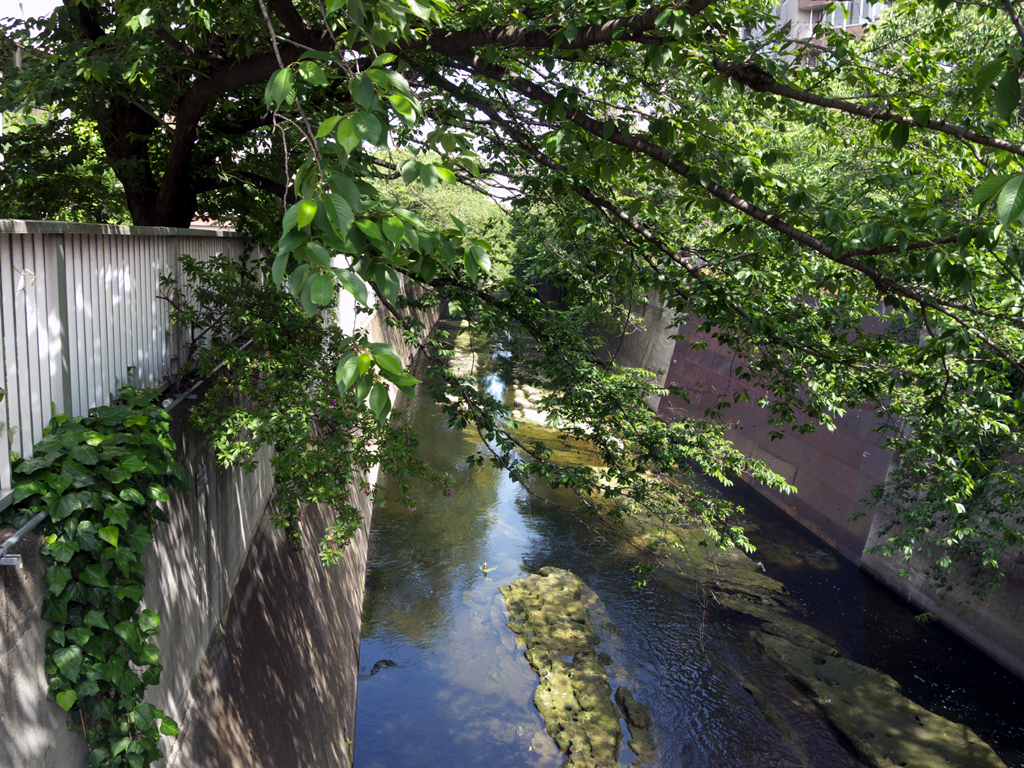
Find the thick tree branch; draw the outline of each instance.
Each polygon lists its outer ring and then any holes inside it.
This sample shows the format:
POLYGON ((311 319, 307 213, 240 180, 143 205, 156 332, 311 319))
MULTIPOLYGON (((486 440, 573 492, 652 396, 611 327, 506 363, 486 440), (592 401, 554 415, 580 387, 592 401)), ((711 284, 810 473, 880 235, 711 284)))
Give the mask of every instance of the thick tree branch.
POLYGON ((755 65, 739 62, 728 62, 714 58, 712 65, 718 73, 756 91, 770 93, 804 103, 842 112, 880 122, 894 122, 924 128, 951 136, 961 140, 1009 152, 1024 157, 1024 146, 974 131, 960 125, 930 118, 925 126, 919 126, 913 118, 890 110, 863 105, 842 99, 821 96, 780 83, 767 72, 755 65))

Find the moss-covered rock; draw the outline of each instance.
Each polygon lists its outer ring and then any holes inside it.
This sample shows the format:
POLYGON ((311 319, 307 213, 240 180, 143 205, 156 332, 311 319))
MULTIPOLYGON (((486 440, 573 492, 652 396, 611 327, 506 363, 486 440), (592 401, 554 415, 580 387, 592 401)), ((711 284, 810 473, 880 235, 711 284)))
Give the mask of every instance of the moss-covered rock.
POLYGON ((782 668, 790 678, 809 691, 817 707, 835 728, 844 735, 862 760, 873 768, 889 768, 894 765, 928 768, 935 766, 953 766, 961 768, 1007 768, 1001 759, 967 726, 955 723, 928 711, 901 694, 899 684, 887 675, 849 660, 819 653, 776 635, 755 631, 752 635, 768 658, 782 668))
POLYGON ((616 689, 615 700, 626 722, 631 737, 628 743, 629 748, 639 757, 633 762, 633 766, 652 765, 656 754, 656 744, 649 731, 653 723, 649 710, 635 699, 629 689, 623 686, 616 689))
POLYGON ((517 633, 519 642, 526 647, 526 658, 541 677, 533 699, 549 733, 563 753, 568 753, 566 768, 586 768, 617 764, 621 732, 618 710, 612 700, 612 693, 605 670, 594 649, 599 640, 586 609, 580 601, 582 586, 578 578, 568 571, 551 567, 501 588, 509 614, 508 627, 517 633))

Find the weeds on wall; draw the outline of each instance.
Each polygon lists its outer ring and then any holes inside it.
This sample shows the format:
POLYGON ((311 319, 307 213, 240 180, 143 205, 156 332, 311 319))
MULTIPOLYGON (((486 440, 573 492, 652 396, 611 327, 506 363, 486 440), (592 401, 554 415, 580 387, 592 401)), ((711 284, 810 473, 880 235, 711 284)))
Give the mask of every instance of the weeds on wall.
POLYGON ((153 542, 153 525, 166 517, 156 503, 169 500, 169 488, 188 489, 187 474, 173 458, 168 413, 153 403, 153 393, 122 389, 120 404, 97 408, 86 417, 54 416, 31 457, 14 461, 14 503, 3 522, 44 511, 42 554, 48 563, 44 576, 51 595, 44 600, 42 616, 54 624, 46 636, 46 670, 49 697, 68 713, 71 726, 85 734, 89 766, 142 768, 162 756, 158 743, 160 736, 177 734, 177 723, 143 699, 147 688, 159 683, 162 669, 153 639, 161 622, 155 611, 141 608, 144 592, 143 555, 153 542))

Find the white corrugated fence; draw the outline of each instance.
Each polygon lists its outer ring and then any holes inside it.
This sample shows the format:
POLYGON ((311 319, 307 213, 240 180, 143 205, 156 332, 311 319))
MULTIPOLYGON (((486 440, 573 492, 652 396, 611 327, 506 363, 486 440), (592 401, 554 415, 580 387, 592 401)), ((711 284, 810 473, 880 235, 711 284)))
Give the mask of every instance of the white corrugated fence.
POLYGON ((11 482, 10 452, 29 456, 54 412, 85 415, 90 408, 106 404, 122 384, 144 387, 159 386, 166 380, 178 351, 172 348, 167 302, 158 299, 160 274, 177 274, 177 259, 184 253, 203 260, 217 253, 239 258, 247 247, 241 234, 224 230, 194 230, 9 220, 0 220, 0 335, 4 376, 0 404, 0 509, 9 501, 11 482))

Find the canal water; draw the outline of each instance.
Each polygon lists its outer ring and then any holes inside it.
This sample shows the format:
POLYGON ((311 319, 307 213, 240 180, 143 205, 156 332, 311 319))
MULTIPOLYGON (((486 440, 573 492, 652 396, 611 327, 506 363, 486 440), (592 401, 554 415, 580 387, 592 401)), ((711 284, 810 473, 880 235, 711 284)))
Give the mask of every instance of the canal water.
MULTIPOLYGON (((356 768, 435 768, 439 765, 493 768, 554 768, 563 762, 532 702, 537 679, 510 630, 498 587, 548 565, 571 569, 596 593, 599 602, 590 611, 603 643, 598 646, 614 659, 608 674, 613 688, 626 684, 652 712, 661 767, 751 768, 813 765, 831 768, 859 766, 807 700, 757 651, 744 620, 710 606, 699 591, 652 578, 646 588, 634 589, 633 560, 571 518, 532 495, 490 466, 471 466, 465 458, 483 449, 477 432, 449 430, 439 409, 422 396, 408 415, 423 438, 423 458, 455 478, 450 498, 431 487, 413 488, 419 507, 413 512, 399 491, 386 486, 373 520, 363 616, 355 752, 356 768), (756 679, 797 727, 800 745, 787 744, 767 721, 741 682, 756 679)), ((938 626, 914 622, 914 611, 745 488, 718 489, 747 507, 752 536, 768 574, 787 583, 804 621, 835 636, 849 657, 895 676, 909 696, 931 710, 972 726, 1010 766, 1024 767, 1024 687, 938 626)), ((500 376, 490 375, 483 382, 496 395, 504 390, 500 376)), ((619 765, 629 766, 634 757, 623 740, 619 765)))

